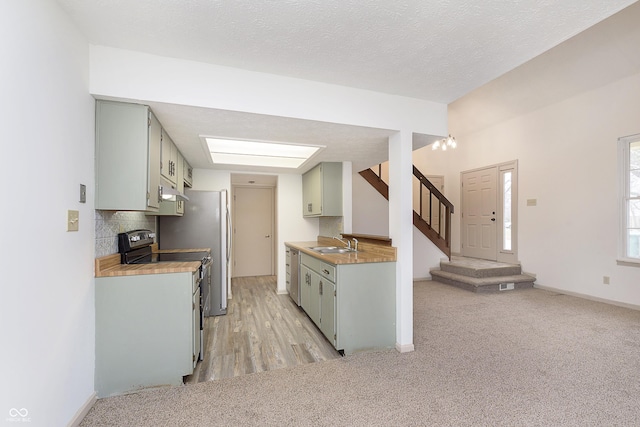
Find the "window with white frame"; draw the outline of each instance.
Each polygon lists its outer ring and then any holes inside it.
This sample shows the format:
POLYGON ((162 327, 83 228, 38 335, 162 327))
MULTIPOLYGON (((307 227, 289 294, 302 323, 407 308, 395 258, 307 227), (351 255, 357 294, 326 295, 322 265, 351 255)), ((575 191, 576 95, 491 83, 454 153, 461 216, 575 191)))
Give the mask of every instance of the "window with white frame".
POLYGON ((624 260, 636 262, 640 262, 640 134, 619 138, 618 142, 619 146, 619 156, 621 168, 620 197, 621 214, 620 219, 621 227, 620 250, 619 256, 624 260))

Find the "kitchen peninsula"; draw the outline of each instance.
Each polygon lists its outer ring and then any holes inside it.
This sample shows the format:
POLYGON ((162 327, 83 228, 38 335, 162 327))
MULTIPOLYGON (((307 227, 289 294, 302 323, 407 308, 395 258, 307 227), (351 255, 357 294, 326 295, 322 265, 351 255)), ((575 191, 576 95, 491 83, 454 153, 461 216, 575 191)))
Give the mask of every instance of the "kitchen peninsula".
POLYGON ((372 243, 359 243, 357 251, 347 248, 345 244, 337 239, 319 236, 317 241, 297 242, 285 242, 286 247, 300 251, 299 267, 288 265, 288 269, 299 268, 298 283, 301 307, 337 350, 345 355, 368 350, 394 347, 396 340, 395 276, 396 272, 396 248, 372 243))
POLYGON ((210 253, 210 248, 183 250, 159 251, 154 243, 151 262, 136 264, 121 264, 121 254, 114 254, 96 259, 96 360, 95 383, 98 396, 103 397, 132 392, 146 388, 168 385, 181 385, 185 376, 191 374, 201 355, 202 342, 200 296, 201 271, 202 265, 200 261, 161 261, 154 259, 163 254, 177 255, 186 251, 210 253))

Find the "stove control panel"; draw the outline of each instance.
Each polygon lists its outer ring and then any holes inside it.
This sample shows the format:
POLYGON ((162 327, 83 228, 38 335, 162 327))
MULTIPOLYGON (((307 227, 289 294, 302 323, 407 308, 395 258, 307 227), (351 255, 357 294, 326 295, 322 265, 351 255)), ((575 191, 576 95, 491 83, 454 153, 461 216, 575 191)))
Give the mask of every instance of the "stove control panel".
POLYGON ((148 246, 154 243, 155 233, 150 230, 138 229, 118 234, 118 245, 120 253, 124 253, 140 247, 148 246))

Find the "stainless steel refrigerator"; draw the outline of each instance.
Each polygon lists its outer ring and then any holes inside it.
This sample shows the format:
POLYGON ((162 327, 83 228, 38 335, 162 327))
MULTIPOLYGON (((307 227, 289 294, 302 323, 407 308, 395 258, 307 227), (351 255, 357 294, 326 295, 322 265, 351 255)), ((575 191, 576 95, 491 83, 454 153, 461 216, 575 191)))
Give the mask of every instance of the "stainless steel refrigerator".
POLYGON ((228 194, 226 190, 218 191, 200 191, 185 189, 185 195, 190 199, 185 202, 184 215, 180 217, 159 217, 158 236, 159 248, 164 249, 210 248, 212 259, 210 289, 206 287, 202 290, 204 316, 226 315, 227 307, 227 291, 230 286, 229 269, 230 247, 230 231, 231 227, 228 202, 228 194))

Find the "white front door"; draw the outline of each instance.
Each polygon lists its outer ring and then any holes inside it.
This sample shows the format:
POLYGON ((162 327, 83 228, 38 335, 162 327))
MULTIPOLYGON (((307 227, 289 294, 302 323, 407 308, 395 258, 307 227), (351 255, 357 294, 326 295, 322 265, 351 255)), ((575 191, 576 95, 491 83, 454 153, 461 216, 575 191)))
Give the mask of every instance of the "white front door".
POLYGON ((498 168, 495 166, 484 169, 462 173, 462 216, 461 220, 462 240, 462 256, 493 260, 497 260, 497 225, 497 184, 498 168))
POLYGON ((234 277, 273 275, 274 271, 273 261, 274 257, 274 189, 267 187, 233 187, 233 213, 234 217, 233 226, 233 258, 234 262, 233 273, 234 277))

